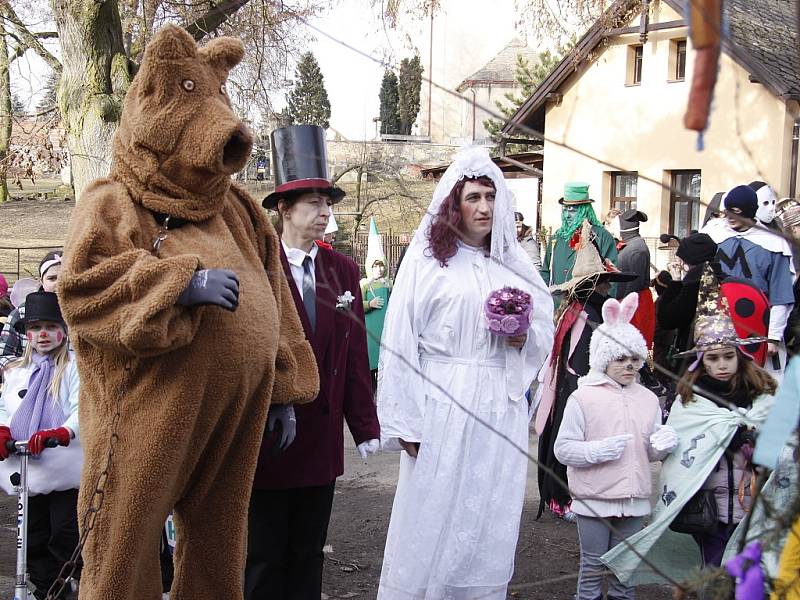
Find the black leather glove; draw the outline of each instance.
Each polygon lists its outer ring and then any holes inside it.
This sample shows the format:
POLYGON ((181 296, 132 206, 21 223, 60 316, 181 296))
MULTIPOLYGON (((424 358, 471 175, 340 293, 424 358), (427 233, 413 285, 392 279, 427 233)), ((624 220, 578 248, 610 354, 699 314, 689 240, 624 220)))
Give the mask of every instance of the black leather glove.
POLYGON ((212 305, 220 306, 230 311, 235 311, 238 305, 239 283, 236 274, 232 271, 224 269, 203 269, 195 272, 186 288, 177 299, 176 304, 185 306, 212 305))

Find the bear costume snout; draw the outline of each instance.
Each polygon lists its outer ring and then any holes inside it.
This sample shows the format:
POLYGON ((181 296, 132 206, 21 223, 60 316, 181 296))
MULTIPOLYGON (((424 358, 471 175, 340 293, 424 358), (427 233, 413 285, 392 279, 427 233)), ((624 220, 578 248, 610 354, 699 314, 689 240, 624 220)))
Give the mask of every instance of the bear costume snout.
POLYGON ((228 140, 223 147, 222 156, 222 164, 225 169, 233 173, 241 169, 246 163, 250 153, 253 143, 253 139, 247 127, 241 126, 229 136, 228 140))

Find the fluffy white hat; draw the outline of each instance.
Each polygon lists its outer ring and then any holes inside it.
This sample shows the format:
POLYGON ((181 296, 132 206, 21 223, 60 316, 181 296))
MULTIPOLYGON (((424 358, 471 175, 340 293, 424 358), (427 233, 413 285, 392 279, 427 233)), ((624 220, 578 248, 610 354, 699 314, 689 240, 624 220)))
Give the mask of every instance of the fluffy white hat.
POLYGON ((603 323, 596 328, 591 337, 589 352, 589 363, 592 370, 603 373, 612 361, 625 356, 639 356, 643 362, 647 356, 647 345, 642 335, 637 328, 631 325, 630 321, 638 307, 638 295, 635 291, 625 297, 621 302, 613 298, 606 301, 602 307, 603 323))

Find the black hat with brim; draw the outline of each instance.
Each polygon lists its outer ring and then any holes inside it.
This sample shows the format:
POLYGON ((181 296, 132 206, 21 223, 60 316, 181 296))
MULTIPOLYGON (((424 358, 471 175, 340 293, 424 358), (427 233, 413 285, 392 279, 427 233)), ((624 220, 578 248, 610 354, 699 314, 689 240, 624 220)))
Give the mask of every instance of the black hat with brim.
POLYGON ((341 201, 346 194, 341 188, 331 185, 329 181, 324 179, 309 179, 305 180, 298 180, 279 186, 262 201, 262 207, 275 210, 280 199, 290 199, 305 193, 318 192, 326 195, 331 199, 331 203, 335 204, 341 201))
POLYGON ((572 206, 585 204, 594 203, 594 199, 590 198, 577 200, 566 200, 562 197, 558 199, 558 203, 564 206, 572 206))
POLYGON ((316 192, 327 195, 333 204, 338 203, 345 195, 344 191, 332 184, 328 176, 325 131, 320 126, 303 124, 279 128, 271 132, 272 165, 274 174, 275 190, 265 198, 262 204, 265 208, 275 209, 280 198, 290 199, 303 193, 316 192))
POLYGON ((579 286, 583 283, 592 280, 596 283, 603 282, 616 283, 629 282, 637 279, 639 275, 631 272, 609 271, 603 271, 580 277, 575 277, 561 284, 550 286, 550 292, 566 292, 579 286))
POLYGON ((56 322, 66 327, 59 305, 57 295, 52 292, 47 292, 41 291, 31 293, 26 296, 24 317, 18 320, 14 325, 16 331, 21 334, 25 333, 27 325, 31 323, 43 321, 56 322))

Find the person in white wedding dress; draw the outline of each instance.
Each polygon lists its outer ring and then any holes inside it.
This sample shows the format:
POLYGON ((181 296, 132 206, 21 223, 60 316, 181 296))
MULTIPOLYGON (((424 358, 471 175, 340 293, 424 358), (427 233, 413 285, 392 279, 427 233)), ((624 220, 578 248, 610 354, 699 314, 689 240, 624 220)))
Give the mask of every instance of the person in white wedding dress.
POLYGON ((512 575, 528 466, 528 406, 525 395, 553 343, 553 305, 551 296, 526 251, 517 243, 511 197, 502 175, 484 148, 463 149, 441 178, 429 207, 404 257, 389 304, 382 340, 377 398, 383 449, 401 451, 399 477, 387 538, 378 596, 382 600, 443 600, 505 599, 507 586, 512 575), (490 292, 506 286, 522 289, 532 296, 531 322, 526 334, 510 338, 496 336, 487 330, 482 306, 490 292))

